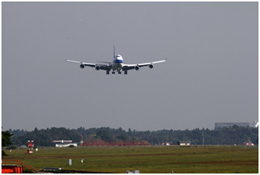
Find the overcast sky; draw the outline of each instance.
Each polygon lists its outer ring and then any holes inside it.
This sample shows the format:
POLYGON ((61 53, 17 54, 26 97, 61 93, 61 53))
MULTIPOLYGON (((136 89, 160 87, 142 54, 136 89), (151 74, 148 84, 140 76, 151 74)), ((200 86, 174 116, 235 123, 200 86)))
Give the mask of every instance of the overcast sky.
POLYGON ((49 2, 41 3, 3 2, 2 7, 2 121, 3 130, 12 129, 24 129, 29 130, 55 127, 78 128, 106 127, 141 130, 180 129, 208 128, 213 130, 215 122, 252 122, 258 120, 257 90, 258 46, 258 2, 230 2, 209 3, 203 2, 198 3, 183 2, 151 3, 101 2, 53 3, 49 2), (142 68, 138 71, 132 70, 126 75, 106 75, 106 71, 97 71, 92 68, 79 69, 79 65, 64 61, 70 59, 88 62, 105 61, 112 61, 114 43, 116 47, 116 53, 122 55, 125 63, 139 63, 160 60, 168 57, 167 62, 155 65, 153 70, 147 67, 142 68))

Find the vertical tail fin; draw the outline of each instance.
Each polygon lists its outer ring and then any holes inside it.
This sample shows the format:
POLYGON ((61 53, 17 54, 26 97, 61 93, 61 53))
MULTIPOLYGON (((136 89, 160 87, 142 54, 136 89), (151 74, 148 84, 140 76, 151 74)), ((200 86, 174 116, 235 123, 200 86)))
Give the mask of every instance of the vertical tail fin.
POLYGON ((113 45, 113 59, 117 58, 116 57, 115 49, 115 45, 113 45))

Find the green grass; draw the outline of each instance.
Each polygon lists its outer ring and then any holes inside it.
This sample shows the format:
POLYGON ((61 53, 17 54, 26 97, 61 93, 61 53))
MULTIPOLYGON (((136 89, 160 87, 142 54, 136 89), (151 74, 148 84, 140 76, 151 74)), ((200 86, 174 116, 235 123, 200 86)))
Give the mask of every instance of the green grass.
POLYGON ((16 149, 11 152, 5 151, 9 156, 4 157, 4 159, 15 159, 22 160, 26 163, 38 169, 42 169, 44 167, 56 167, 66 169, 82 170, 96 172, 125 173, 127 169, 131 171, 140 170, 141 173, 170 173, 172 170, 175 173, 258 173, 258 148, 246 147, 217 146, 201 147, 183 147, 172 146, 168 147, 154 146, 149 146, 147 147, 88 147, 66 148, 39 148, 38 152, 34 151, 33 155, 27 155, 26 149, 16 149), (72 159, 72 166, 68 166, 69 159, 72 159), (81 159, 84 159, 84 164, 81 164, 81 159))

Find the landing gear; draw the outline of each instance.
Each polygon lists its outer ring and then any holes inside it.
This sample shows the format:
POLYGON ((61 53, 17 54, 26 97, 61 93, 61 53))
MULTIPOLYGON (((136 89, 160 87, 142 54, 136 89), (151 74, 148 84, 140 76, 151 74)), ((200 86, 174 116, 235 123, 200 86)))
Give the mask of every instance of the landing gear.
POLYGON ((124 74, 127 75, 127 71, 125 69, 124 74))
POLYGON ((109 72, 111 71, 106 71, 106 74, 109 75, 109 72))
POLYGON ((121 74, 120 70, 119 72, 118 70, 118 74, 121 74))
POLYGON ((115 74, 114 70, 113 72, 112 70, 112 74, 115 74))

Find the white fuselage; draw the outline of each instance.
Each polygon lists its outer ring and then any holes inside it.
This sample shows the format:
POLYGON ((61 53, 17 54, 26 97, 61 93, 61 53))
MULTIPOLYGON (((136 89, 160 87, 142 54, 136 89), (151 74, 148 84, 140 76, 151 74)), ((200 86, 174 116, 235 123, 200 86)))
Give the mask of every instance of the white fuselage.
POLYGON ((112 70, 116 70, 120 71, 122 69, 123 65, 123 57, 120 55, 116 55, 112 63, 112 70))

